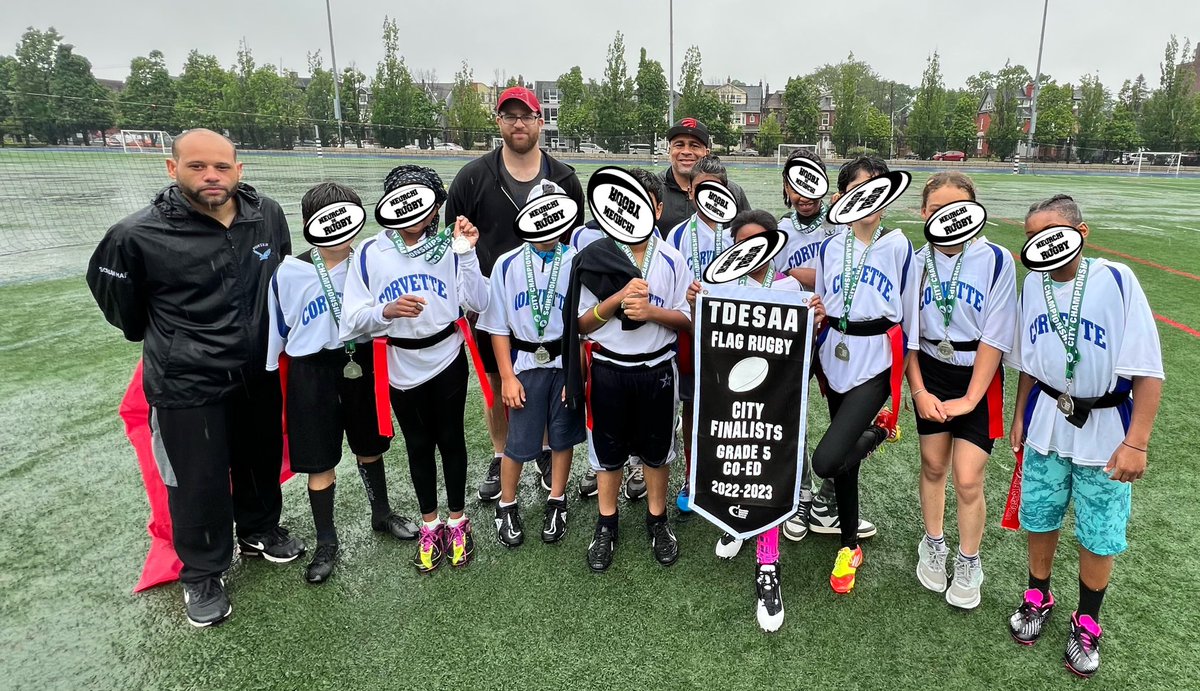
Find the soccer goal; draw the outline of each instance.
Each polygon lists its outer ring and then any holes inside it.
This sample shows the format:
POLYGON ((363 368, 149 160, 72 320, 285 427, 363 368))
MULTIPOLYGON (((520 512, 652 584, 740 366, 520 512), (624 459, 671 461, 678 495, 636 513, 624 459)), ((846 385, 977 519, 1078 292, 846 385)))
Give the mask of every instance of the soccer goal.
POLYGON ((808 149, 816 153, 817 151, 817 145, 813 144, 779 144, 777 148, 777 165, 782 166, 783 163, 792 152, 797 149, 808 149))
POLYGON ((169 154, 173 137, 165 131, 135 130, 121 130, 117 135, 124 153, 147 153, 165 155, 169 154))
POLYGON ((1180 169, 1182 154, 1181 152, 1162 152, 1140 151, 1134 155, 1137 163, 1137 170, 1136 175, 1140 176, 1143 163, 1144 162, 1148 165, 1166 165, 1168 175, 1173 172, 1177 177, 1180 173, 1180 169))

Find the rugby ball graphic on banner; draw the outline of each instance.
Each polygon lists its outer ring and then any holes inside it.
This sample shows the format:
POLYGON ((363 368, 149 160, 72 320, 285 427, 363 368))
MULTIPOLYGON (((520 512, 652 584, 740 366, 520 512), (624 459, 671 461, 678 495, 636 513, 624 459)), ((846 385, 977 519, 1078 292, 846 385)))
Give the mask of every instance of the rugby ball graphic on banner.
POLYGON ((649 196, 638 181, 624 169, 613 166, 606 166, 592 174, 588 182, 587 199, 593 218, 600 224, 602 230, 616 241, 626 244, 638 244, 646 240, 654 231, 656 219, 654 207, 649 196))
POLYGON ((1040 231, 1028 240, 1023 247, 1021 253, 1022 264, 1029 270, 1036 272, 1051 272, 1069 263, 1082 251, 1084 243, 1082 234, 1078 229, 1068 226, 1056 226, 1040 231))
POLYGON ((696 205, 706 216, 721 223, 729 223, 737 214, 737 205, 734 196, 726 186, 714 180, 707 180, 697 185, 695 193, 696 205))
POLYGON ((787 241, 787 234, 783 231, 775 229, 738 242, 725 250, 711 261, 704 271, 703 278, 705 282, 719 284, 735 280, 754 272, 772 259, 783 249, 787 241))
POLYGON ((552 193, 536 198, 519 211, 514 223, 515 234, 523 241, 534 243, 543 243, 557 239, 574 224, 578 211, 578 204, 566 194, 552 193))
POLYGON ((731 392, 742 393, 753 390, 765 381, 769 370, 768 361, 761 357, 753 356, 741 360, 734 365, 729 374, 728 381, 728 386, 731 392))
POLYGON ((790 160, 785 167, 785 177, 791 189, 801 196, 810 199, 819 199, 824 197, 828 191, 829 185, 827 174, 813 161, 802 158, 790 160))
POLYGON ((907 171, 894 171, 874 177, 843 194, 827 213, 827 221, 832 224, 849 224, 880 212, 898 199, 911 183, 912 177, 907 171))
POLYGON ((415 226, 424 220, 435 207, 436 193, 429 186, 419 183, 410 183, 401 186, 381 198, 375 207, 375 218, 378 224, 388 229, 401 230, 415 226))
POLYGON ((303 233, 307 242, 316 247, 332 247, 346 242, 354 238, 365 224, 366 214, 362 206, 351 202, 338 202, 323 207, 314 213, 304 227, 303 233))
POLYGON ((924 231, 926 240, 936 246, 952 246, 966 242, 974 238, 986 224, 987 214, 983 206, 973 201, 964 200, 946 205, 932 214, 926 222, 924 231))

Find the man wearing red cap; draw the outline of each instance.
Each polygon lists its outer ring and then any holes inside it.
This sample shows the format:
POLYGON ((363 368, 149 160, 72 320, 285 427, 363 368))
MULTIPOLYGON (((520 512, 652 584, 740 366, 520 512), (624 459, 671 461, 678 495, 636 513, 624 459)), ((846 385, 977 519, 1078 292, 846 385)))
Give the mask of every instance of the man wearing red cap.
MULTIPOLYGON (((664 233, 690 217, 696 211, 688 194, 691 183, 690 173, 693 165, 709 153, 710 137, 707 127, 695 118, 688 117, 682 119, 668 130, 670 167, 661 174, 666 189, 663 201, 663 210, 658 226, 664 233)), ((728 186, 735 197, 738 211, 749 211, 751 207, 743 190, 731 180, 728 186)))
MULTIPOLYGON (((497 100, 497 125, 503 139, 503 146, 482 156, 463 167, 452 181, 446 206, 446 218, 464 216, 480 230, 476 248, 482 272, 488 277, 497 258, 522 244, 514 231, 515 218, 533 188, 545 179, 555 183, 577 202, 580 213, 572 228, 582 225, 584 204, 582 187, 573 168, 555 159, 538 146, 543 121, 541 105, 532 90, 519 86, 506 89, 497 100)), ((488 411, 487 420, 494 453, 490 466, 478 489, 479 499, 487 501, 495 500, 500 494, 500 464, 507 435, 507 422, 503 404, 498 404, 488 411)), ((483 338, 475 338, 493 391, 501 391, 499 372, 489 337, 485 333, 483 338)), ((537 462, 544 489, 550 489, 550 455, 548 449, 537 462)))

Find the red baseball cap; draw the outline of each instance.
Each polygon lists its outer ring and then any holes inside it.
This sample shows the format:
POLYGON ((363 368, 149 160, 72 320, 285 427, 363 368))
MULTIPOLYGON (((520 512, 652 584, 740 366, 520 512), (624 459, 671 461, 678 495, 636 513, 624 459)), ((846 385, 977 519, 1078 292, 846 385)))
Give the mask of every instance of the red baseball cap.
POLYGON ((515 86, 507 89, 501 94, 497 101, 497 112, 501 109, 507 101, 515 99, 527 106, 531 111, 540 114, 542 110, 540 103, 534 93, 530 90, 523 87, 515 86))

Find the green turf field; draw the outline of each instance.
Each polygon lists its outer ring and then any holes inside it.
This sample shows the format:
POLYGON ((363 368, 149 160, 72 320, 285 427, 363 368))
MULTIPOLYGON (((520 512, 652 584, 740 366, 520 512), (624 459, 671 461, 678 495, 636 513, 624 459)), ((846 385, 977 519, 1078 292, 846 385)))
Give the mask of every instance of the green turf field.
MULTIPOLYGON (((365 497, 348 460, 336 503, 344 556, 332 581, 319 588, 302 583, 303 561, 286 566, 236 562, 227 579, 235 611, 229 623, 199 632, 185 623, 178 585, 131 595, 148 544, 144 490, 115 409, 140 350, 104 323, 80 276, 91 246, 113 220, 134 209, 162 182, 158 160, 147 156, 0 153, 0 231, 6 239, 64 238, 67 248, 0 255, 5 328, 0 334, 0 517, 0 688, 592 688, 616 689, 735 688, 1064 688, 1076 683, 1060 664, 1068 616, 1077 599, 1073 540, 1064 539, 1054 579, 1061 606, 1039 646, 1026 650, 1011 643, 1004 622, 1025 586, 1024 538, 997 527, 1013 459, 1000 443, 988 471, 989 526, 983 546, 987 579, 982 607, 966 614, 919 586, 912 572, 921 529, 917 499, 917 446, 909 412, 902 417, 904 441, 886 446, 863 466, 863 515, 879 524, 853 595, 836 598, 826 583, 837 540, 816 536, 781 546, 786 620, 780 633, 764 636, 753 621, 752 548, 731 563, 719 562, 711 551, 719 532, 699 518, 677 524, 683 556, 667 570, 653 562, 642 528, 644 506, 622 506, 622 541, 610 573, 594 576, 583 561, 596 510, 592 501, 572 502, 571 531, 563 544, 547 548, 534 537, 516 552, 503 551, 490 533, 492 508, 468 499, 480 553, 465 572, 419 577, 408 563, 413 547, 376 536, 367 525, 365 497)), ((1187 628, 1197 615, 1200 517, 1191 508, 1200 488, 1187 431, 1200 398, 1189 384, 1200 377, 1200 337, 1160 322, 1168 378, 1145 479, 1136 484, 1129 553, 1119 558, 1104 611, 1104 665, 1089 688, 1190 688, 1200 673, 1200 661, 1187 628)), ((1030 201, 1064 190, 1076 196, 1093 231, 1091 243, 1191 275, 1133 263, 1156 314, 1200 330, 1200 179, 982 174, 974 176, 994 223, 987 236, 1015 250, 1023 240, 1016 220, 1030 201)), ((393 158, 309 160, 246 155, 246 179, 293 212, 306 185, 322 177, 350 181, 372 202, 393 158)), ((733 170, 755 205, 780 212, 778 170, 764 167, 733 170)), ((466 412, 473 489, 491 452, 477 395, 466 412)), ((284 522, 312 544, 311 520, 302 480, 285 486, 284 522)), ((387 458, 394 507, 416 513, 401 448, 387 458)), ((926 173, 918 173, 913 187, 887 216, 916 241, 921 234, 914 212, 926 173)), ((540 526, 541 494, 530 476, 522 487, 527 526, 540 526)), ((813 439, 824 430, 825 410, 819 399, 813 404, 813 439)), ((433 163, 448 179, 461 160, 439 159, 433 163)), ((947 539, 956 539, 952 500, 947 511, 947 539)))

